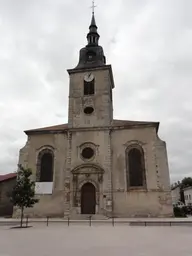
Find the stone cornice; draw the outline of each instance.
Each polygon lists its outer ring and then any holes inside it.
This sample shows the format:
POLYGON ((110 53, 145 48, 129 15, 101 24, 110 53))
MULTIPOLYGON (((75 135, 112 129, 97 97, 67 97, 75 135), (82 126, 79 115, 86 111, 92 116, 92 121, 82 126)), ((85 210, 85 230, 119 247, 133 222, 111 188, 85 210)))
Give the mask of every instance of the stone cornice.
POLYGON ((114 126, 96 127, 84 127, 70 128, 66 128, 64 131, 63 129, 59 130, 49 130, 35 131, 35 130, 30 131, 26 131, 24 132, 28 135, 35 135, 52 134, 62 134, 66 133, 70 131, 71 132, 76 132, 99 131, 103 131, 110 130, 112 133, 112 131, 123 130, 140 129, 154 127, 154 128, 157 126, 152 123, 153 124, 133 124, 118 126, 114 126))
POLYGON ((68 69, 67 71, 69 75, 77 73, 85 72, 90 71, 105 70, 109 70, 111 80, 112 88, 114 88, 115 87, 114 82, 113 74, 112 70, 112 66, 110 65, 102 65, 104 66, 96 67, 85 68, 73 69, 68 69))

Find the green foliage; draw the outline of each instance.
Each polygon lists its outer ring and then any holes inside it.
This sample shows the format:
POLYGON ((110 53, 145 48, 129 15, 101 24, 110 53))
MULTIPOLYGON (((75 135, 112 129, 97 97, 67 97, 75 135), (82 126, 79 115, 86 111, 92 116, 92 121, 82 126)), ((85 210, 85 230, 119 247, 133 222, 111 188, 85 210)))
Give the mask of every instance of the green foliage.
POLYGON ((174 216, 177 217, 187 217, 184 207, 177 207, 177 206, 173 208, 174 212, 174 216))
POLYGON ((185 214, 187 215, 191 215, 192 213, 192 206, 183 206, 182 208, 185 214))
POLYGON ((183 188, 187 187, 192 186, 192 178, 190 177, 186 177, 182 180, 181 184, 181 188, 183 188))
POLYGON ((31 169, 28 168, 26 169, 20 165, 18 165, 19 169, 17 178, 15 186, 13 189, 11 199, 12 203, 13 201, 14 206, 18 206, 21 209, 26 208, 33 207, 34 204, 38 202, 38 199, 34 198, 35 196, 35 182, 30 180, 30 177, 32 173, 31 169))
POLYGON ((11 201, 12 201, 14 206, 18 206, 21 210, 21 216, 20 227, 22 227, 23 222, 24 208, 34 207, 32 206, 39 201, 39 200, 35 198, 35 182, 30 180, 30 177, 32 173, 31 169, 28 168, 26 169, 20 165, 18 165, 19 169, 17 176, 15 187, 14 187, 12 192, 11 201))

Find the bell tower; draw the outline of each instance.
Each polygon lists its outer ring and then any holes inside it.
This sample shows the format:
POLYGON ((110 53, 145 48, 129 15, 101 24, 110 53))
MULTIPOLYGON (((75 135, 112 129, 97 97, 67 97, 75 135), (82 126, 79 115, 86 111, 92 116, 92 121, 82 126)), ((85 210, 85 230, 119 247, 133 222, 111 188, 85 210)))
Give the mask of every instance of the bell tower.
POLYGON ((97 31, 97 27, 93 7, 91 23, 89 27, 89 31, 87 35, 87 45, 80 50, 79 56, 79 60, 78 64, 75 68, 67 70, 70 76, 69 93, 68 121, 69 128, 78 128, 110 126, 113 119, 113 110, 112 89, 114 88, 114 84, 112 70, 111 65, 106 65, 106 60, 103 49, 99 44, 99 39, 100 37, 97 31))

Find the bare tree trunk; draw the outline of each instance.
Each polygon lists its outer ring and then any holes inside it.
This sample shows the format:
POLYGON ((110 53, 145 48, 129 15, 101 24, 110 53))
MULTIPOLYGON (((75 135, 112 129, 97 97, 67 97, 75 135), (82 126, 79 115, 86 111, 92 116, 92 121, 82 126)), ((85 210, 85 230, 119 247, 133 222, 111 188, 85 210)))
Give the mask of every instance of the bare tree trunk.
POLYGON ((20 227, 22 227, 23 223, 23 219, 24 211, 24 207, 22 205, 21 210, 21 214, 20 227))

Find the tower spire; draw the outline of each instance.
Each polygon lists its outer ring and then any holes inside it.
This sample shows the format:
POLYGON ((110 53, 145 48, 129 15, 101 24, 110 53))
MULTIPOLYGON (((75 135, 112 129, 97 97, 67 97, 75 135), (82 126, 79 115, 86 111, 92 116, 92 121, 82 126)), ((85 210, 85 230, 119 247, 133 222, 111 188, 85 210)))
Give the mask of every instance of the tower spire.
POLYGON ((95 7, 96 7, 94 0, 92 2, 92 7, 91 5, 92 11, 92 16, 91 23, 89 27, 89 33, 87 34, 88 46, 98 45, 99 37, 100 37, 97 31, 97 27, 95 19, 95 14, 94 16, 95 11, 95 7))
POLYGON ((99 47, 99 40, 100 36, 97 31, 97 27, 95 19, 95 8, 96 6, 94 0, 92 2, 92 6, 90 7, 92 10, 92 14, 91 23, 89 27, 89 31, 87 35, 87 40, 88 42, 86 46, 80 50, 79 62, 76 68, 82 68, 95 67, 102 66, 106 64, 106 60, 104 54, 103 49, 100 45, 99 47))
POLYGON ((97 6, 95 4, 94 0, 92 2, 92 7, 91 5, 92 11, 92 16, 91 25, 89 26, 96 26, 95 18, 94 13, 95 15, 95 9, 97 6))

